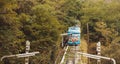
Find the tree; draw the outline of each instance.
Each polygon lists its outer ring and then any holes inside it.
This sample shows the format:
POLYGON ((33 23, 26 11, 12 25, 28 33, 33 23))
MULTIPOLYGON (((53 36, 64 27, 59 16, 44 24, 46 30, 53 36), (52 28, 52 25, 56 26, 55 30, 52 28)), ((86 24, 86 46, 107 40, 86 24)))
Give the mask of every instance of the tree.
MULTIPOLYGON (((57 18, 55 13, 53 12, 56 12, 55 7, 56 6, 51 6, 52 2, 44 3, 37 1, 33 0, 35 1, 29 0, 31 1, 13 1, 15 0, 10 1, 4 0, 6 1, 0 1, 1 4, 1 2, 3 3, 0 9, 0 11, 6 12, 1 14, 3 15, 0 15, 0 34, 0 52, 3 52, 0 55, 1 56, 7 55, 20 53, 24 53, 25 51, 25 42, 26 40, 30 40, 31 44, 31 50, 29 51, 40 51, 41 55, 37 57, 32 57, 33 60, 29 63, 35 64, 38 63, 45 64, 49 64, 49 63, 53 64, 55 60, 55 58, 58 53, 60 46, 59 48, 60 42, 59 44, 60 38, 59 34, 63 31, 62 28, 63 25, 60 25, 59 20, 57 18)), ((23 64, 24 62, 24 58, 16 60, 17 61, 12 60, 15 58, 12 59, 7 59, 7 61, 4 61, 6 64, 8 60, 9 61, 9 64, 19 63, 23 64)))
MULTIPOLYGON (((21 30, 20 32, 21 24, 18 19, 16 12, 13 10, 17 9, 18 6, 17 5, 16 1, 12 0, 11 1, 5 0, 4 1, 0 1, 1 2, 3 3, 1 8, 0 9, 1 13, 0 14, 0 46, 1 44, 0 51, 1 52, 0 56, 2 56, 10 54, 15 54, 20 53, 24 51, 24 49, 22 45, 22 44, 25 40, 24 39, 24 34, 21 30)), ((15 62, 9 59, 8 63, 9 61, 9 63, 13 63, 15 62)), ((8 62, 3 62, 6 63, 8 62)))
POLYGON ((80 8, 81 10, 81 1, 76 0, 72 1, 74 0, 66 0, 64 4, 62 5, 61 6, 60 13, 58 13, 62 15, 60 16, 59 14, 58 18, 62 21, 64 21, 65 26, 67 23, 68 26, 72 26, 76 24, 75 22, 76 20, 80 20, 80 18, 82 14, 80 8))
MULTIPOLYGON (((113 43, 109 46, 105 47, 104 48, 102 52, 102 55, 112 58, 114 58, 115 59, 117 63, 115 64, 119 64, 120 63, 119 59, 120 61, 120 53, 119 55, 120 52, 119 47, 120 49, 120 44, 118 43, 113 43)), ((110 64, 111 62, 110 61, 108 62, 107 63, 105 59, 103 62, 103 64, 110 64)))

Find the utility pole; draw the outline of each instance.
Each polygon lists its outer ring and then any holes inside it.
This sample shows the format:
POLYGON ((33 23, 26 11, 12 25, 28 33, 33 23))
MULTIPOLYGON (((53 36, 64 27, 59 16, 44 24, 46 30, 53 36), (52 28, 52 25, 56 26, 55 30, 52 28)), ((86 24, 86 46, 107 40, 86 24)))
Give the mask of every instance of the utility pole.
MULTIPOLYGON (((88 50, 88 54, 89 52, 89 44, 90 46, 89 41, 89 24, 87 22, 87 38, 88 50)), ((90 64, 90 59, 88 57, 88 64, 90 64)))
MULTIPOLYGON (((26 53, 29 53, 30 47, 30 43, 27 39, 26 44, 26 53)), ((29 64, 29 57, 25 57, 25 64, 29 64)))
POLYGON ((87 22, 87 41, 89 45, 89 24, 87 22))
MULTIPOLYGON (((96 47, 97 51, 97 55, 100 56, 101 56, 101 42, 98 42, 97 45, 97 49, 96 47)), ((97 61, 97 64, 101 64, 101 62, 100 57, 97 61)))

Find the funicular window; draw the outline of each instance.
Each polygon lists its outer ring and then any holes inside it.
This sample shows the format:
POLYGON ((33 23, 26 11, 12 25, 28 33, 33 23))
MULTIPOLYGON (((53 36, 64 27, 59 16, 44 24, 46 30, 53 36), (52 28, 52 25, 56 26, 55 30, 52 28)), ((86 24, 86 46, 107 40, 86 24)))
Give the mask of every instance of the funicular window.
POLYGON ((77 34, 70 34, 69 36, 69 40, 70 42, 74 42, 78 41, 79 35, 77 34))

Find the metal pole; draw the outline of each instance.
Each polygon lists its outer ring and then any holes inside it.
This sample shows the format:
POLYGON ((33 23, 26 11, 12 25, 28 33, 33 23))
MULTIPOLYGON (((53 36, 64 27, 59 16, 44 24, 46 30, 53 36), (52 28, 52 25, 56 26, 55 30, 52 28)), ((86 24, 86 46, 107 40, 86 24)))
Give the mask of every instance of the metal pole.
MULTIPOLYGON (((30 42, 28 41, 26 41, 26 53, 29 53, 30 47, 30 42)), ((25 57, 25 64, 29 64, 29 57, 25 57)))
MULTIPOLYGON (((89 49, 89 44, 90 46, 89 41, 89 24, 87 22, 87 37, 88 49, 89 49)), ((88 57, 88 64, 90 64, 90 59, 88 57)), ((89 50, 88 51, 89 54, 89 50)))
POLYGON ((87 41, 89 45, 89 24, 87 22, 87 41))
MULTIPOLYGON (((101 56, 101 42, 98 42, 97 45, 97 55, 100 56, 101 56)), ((101 62, 100 57, 97 61, 97 64, 101 64, 101 62)))

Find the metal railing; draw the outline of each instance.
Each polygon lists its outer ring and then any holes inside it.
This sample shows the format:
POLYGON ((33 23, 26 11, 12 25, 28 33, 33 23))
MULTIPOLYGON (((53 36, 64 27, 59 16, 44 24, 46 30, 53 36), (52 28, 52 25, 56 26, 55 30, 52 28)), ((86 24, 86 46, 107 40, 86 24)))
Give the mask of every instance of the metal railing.
POLYGON ((103 59, 110 60, 114 63, 112 64, 116 64, 116 60, 113 58, 112 58, 101 56, 89 54, 87 53, 79 52, 77 53, 87 57, 95 59, 103 59))

